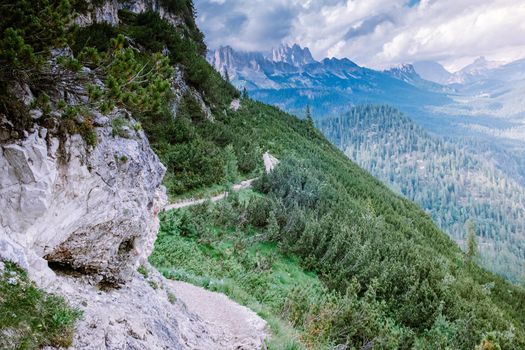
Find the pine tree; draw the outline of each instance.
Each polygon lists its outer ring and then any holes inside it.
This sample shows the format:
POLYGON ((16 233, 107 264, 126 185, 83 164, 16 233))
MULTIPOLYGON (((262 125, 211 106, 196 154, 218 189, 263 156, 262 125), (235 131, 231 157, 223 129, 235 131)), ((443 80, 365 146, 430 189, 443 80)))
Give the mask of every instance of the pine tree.
POLYGON ((246 87, 243 87, 242 93, 241 95, 242 99, 246 99, 249 98, 249 97, 246 87))
POLYGON ((473 221, 469 221, 467 225, 468 225, 467 234, 467 250, 466 255, 469 260, 473 260, 478 254, 478 251, 476 237, 476 229, 475 225, 473 221))
POLYGON ((305 115, 305 119, 309 127, 313 128, 315 127, 313 119, 311 112, 311 109, 309 104, 306 105, 305 115))
POLYGON ((228 82, 230 82, 230 78, 229 73, 227 69, 228 68, 225 68, 224 77, 224 79, 228 82))
POLYGON ((278 235, 279 235, 280 227, 278 223, 276 215, 274 210, 271 210, 268 216, 266 230, 267 238, 270 240, 275 240, 279 238, 278 235))

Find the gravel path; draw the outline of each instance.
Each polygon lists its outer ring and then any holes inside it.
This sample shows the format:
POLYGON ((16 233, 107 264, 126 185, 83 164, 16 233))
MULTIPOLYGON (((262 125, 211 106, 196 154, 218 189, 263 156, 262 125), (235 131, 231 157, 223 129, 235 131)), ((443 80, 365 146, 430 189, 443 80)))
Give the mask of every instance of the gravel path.
POLYGON ((170 281, 170 286, 179 300, 186 304, 188 311, 196 314, 207 324, 211 334, 210 335, 215 341, 217 345, 217 349, 234 350, 242 350, 265 349, 264 340, 268 335, 267 325, 265 321, 249 309, 236 303, 223 294, 209 291, 184 282, 176 281, 170 281))
MULTIPOLYGON (((227 192, 223 192, 211 198, 195 199, 191 198, 187 199, 174 203, 168 205, 164 207, 164 210, 178 209, 186 207, 200 204, 204 203, 209 200, 216 202, 226 197, 228 193, 227 192)), ((246 180, 232 186, 232 191, 236 192, 245 189, 250 188, 253 182, 256 178, 252 179, 246 180)))

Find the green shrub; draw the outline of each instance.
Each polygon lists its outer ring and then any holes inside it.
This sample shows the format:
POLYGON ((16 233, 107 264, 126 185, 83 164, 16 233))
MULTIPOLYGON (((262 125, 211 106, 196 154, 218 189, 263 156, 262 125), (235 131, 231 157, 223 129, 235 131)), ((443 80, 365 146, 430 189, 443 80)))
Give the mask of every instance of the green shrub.
POLYGON ((149 273, 147 269, 144 265, 141 265, 137 270, 137 272, 141 274, 144 278, 148 278, 149 277, 149 273))
POLYGON ((112 125, 112 134, 115 138, 116 136, 120 137, 124 137, 123 138, 127 137, 127 134, 123 128, 128 126, 128 121, 123 117, 118 117, 114 119, 113 119, 111 123, 112 125))
POLYGON ((97 142, 97 135, 91 120, 86 118, 85 121, 78 126, 79 133, 80 133, 87 145, 91 146, 95 146, 97 142))
POLYGON ((177 298, 175 294, 171 292, 167 292, 168 300, 171 304, 175 304, 177 300, 177 298))

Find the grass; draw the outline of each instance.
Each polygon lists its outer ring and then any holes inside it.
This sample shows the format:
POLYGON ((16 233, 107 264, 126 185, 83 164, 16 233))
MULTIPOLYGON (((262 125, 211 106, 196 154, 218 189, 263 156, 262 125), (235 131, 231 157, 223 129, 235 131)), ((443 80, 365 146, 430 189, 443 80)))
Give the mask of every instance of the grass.
MULTIPOLYGON (((268 345, 269 349, 302 349, 306 347, 301 343, 301 332, 293 327, 283 314, 289 296, 297 288, 320 292, 324 291, 322 285, 316 274, 304 271, 296 258, 281 254, 276 244, 261 241, 261 232, 254 229, 239 230, 234 227, 215 225, 211 219, 208 225, 196 228, 195 235, 186 236, 185 230, 180 228, 184 215, 192 215, 191 208, 161 213, 161 227, 150 262, 167 278, 184 281, 214 291, 224 293, 237 302, 251 309, 268 322, 272 335, 268 345)), ((259 195, 249 190, 245 190, 238 193, 238 199, 241 203, 259 195)), ((207 204, 217 209, 223 205, 224 201, 217 204, 207 204)))
POLYGON ((5 267, 0 273, 0 349, 38 349, 44 346, 69 347, 72 343, 75 321, 81 317, 81 312, 68 306, 64 299, 44 292, 36 287, 28 278, 25 272, 11 263, 5 263, 5 267))

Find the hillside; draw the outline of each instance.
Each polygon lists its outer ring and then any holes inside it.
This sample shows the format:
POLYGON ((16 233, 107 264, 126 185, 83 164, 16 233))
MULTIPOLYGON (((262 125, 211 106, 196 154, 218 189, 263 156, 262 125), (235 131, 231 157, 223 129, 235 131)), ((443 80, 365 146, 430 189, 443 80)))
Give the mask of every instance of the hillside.
MULTIPOLYGON (((46 196, 32 190, 31 203, 44 203, 36 208, 16 206, 23 202, 0 196, 9 214, 27 225, 20 228, 11 223, 0 237, 22 246, 18 257, 29 257, 29 277, 40 277, 40 287, 61 295, 85 313, 82 317, 68 309, 60 330, 68 333, 75 318, 75 335, 67 343, 79 348, 221 348, 199 316, 189 312, 165 278, 182 280, 227 293, 232 299, 253 309, 271 325, 272 337, 267 344, 270 349, 325 348, 337 347, 377 349, 471 349, 477 346, 525 349, 525 291, 484 270, 466 256, 417 205, 395 194, 339 151, 312 124, 241 95, 206 62, 202 35, 195 25, 192 1, 163 0, 159 11, 157 2, 131 1, 119 2, 114 23, 93 20, 70 32, 59 19, 69 20, 67 2, 50 2, 24 2, 25 17, 11 5, 10 21, 0 23, 5 34, 0 45, 10 48, 9 55, 1 56, 0 79, 3 102, 0 111, 7 119, 2 147, 21 151, 1 156, 4 181, 14 191, 8 194, 21 199, 27 184, 36 182, 21 176, 26 168, 48 180, 55 171, 57 180, 46 182, 46 196), (240 178, 259 177, 252 190, 229 196, 221 202, 161 213, 157 238, 157 215, 165 202, 160 181, 165 171, 164 182, 172 198, 230 186, 240 178), (282 162, 269 174, 263 174, 261 155, 268 150, 282 162), (30 35, 35 24, 51 26, 49 42, 30 35), (38 158, 27 157, 27 142, 37 139, 38 158), (27 105, 15 82, 35 95, 27 105), (27 23, 24 18, 37 19, 48 13, 43 22, 27 23), (149 262, 164 275, 163 279, 144 259, 150 253, 149 262)), ((99 1, 90 4, 83 18, 96 17, 99 1)), ((41 332, 37 322, 26 328, 23 321, 17 326, 31 334, 41 332)), ((55 340, 45 339, 31 347, 63 345, 55 340)), ((8 280, 1 292, 17 290, 8 280)), ((0 315, 14 308, 2 302, 0 315)), ((29 307, 39 311, 42 297, 29 307)), ((41 313, 46 322, 54 312, 41 313)), ((1 334, 11 336, 10 328, 1 334)))
POLYGON ((479 156, 468 147, 430 135, 397 110, 389 107, 362 106, 351 109, 349 113, 339 118, 323 120, 318 124, 323 133, 351 159, 382 181, 394 190, 417 203, 432 216, 435 222, 463 247, 465 242, 467 221, 471 220, 476 224, 480 245, 480 258, 488 268, 516 282, 521 282, 522 276, 521 264, 525 256, 524 245, 525 191, 521 185, 507 176, 487 159, 479 156))

